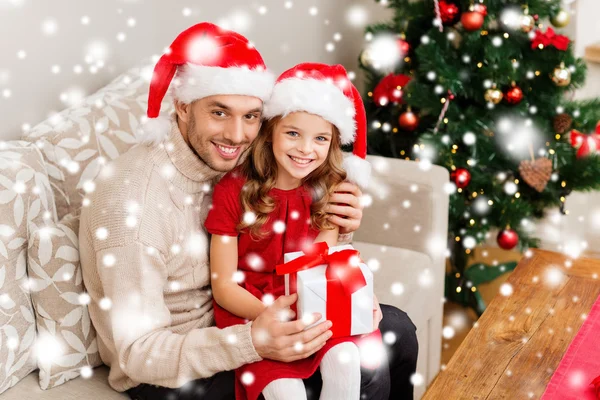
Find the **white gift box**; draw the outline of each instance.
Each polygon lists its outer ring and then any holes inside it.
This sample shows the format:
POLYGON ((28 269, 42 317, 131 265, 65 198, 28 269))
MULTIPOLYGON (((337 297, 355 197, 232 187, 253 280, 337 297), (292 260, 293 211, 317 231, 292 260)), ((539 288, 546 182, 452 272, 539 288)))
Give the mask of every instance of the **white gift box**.
MULTIPOLYGON (((302 320, 304 316, 319 312, 323 317, 305 329, 307 329, 327 319, 332 320, 332 316, 327 316, 327 290, 326 265, 320 265, 315 267, 297 272, 296 284, 298 296, 297 305, 297 318, 302 320)), ((360 262, 359 266, 367 284, 351 295, 351 336, 370 333, 373 331, 373 274, 366 264, 360 262)), ((304 255, 303 251, 284 254, 285 263, 304 255)), ((355 250, 351 245, 329 247, 329 254, 346 249, 355 250)), ((284 274, 286 295, 290 295, 290 274, 284 274)))

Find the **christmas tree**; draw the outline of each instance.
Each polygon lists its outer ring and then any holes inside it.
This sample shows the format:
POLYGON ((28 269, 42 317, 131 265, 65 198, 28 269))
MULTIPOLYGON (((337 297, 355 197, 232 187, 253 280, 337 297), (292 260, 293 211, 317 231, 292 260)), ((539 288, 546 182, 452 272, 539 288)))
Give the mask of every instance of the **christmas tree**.
POLYGON ((538 242, 531 229, 535 220, 543 217, 545 209, 558 206, 565 213, 564 203, 569 192, 600 189, 600 100, 572 101, 574 90, 583 84, 586 73, 585 62, 575 57, 570 39, 554 30, 569 24, 570 10, 559 0, 389 0, 383 1, 395 12, 392 22, 368 26, 366 33, 366 45, 358 60, 366 74, 368 89, 364 97, 369 121, 369 153, 402 158, 445 166, 452 175, 447 188, 450 193, 449 246, 453 270, 447 280, 447 296, 471 304, 481 313, 483 306, 476 294, 476 284, 492 278, 514 265, 464 270, 470 253, 493 232, 498 231, 497 242, 504 249, 536 247, 538 242))

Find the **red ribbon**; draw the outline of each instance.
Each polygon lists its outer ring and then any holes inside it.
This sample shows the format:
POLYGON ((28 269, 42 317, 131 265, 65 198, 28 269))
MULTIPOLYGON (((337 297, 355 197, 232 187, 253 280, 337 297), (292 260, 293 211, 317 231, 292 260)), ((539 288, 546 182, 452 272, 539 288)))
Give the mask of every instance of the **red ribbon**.
POLYGON ((594 386, 595 394, 597 399, 600 400, 600 375, 593 380, 591 384, 594 386))
POLYGON ((275 266, 277 275, 290 274, 290 293, 296 293, 296 273, 323 264, 327 264, 326 274, 327 286, 326 318, 333 322, 332 329, 333 337, 351 336, 351 322, 352 294, 366 285, 366 281, 361 270, 356 262, 359 258, 359 251, 352 249, 342 250, 329 254, 329 248, 326 242, 319 242, 304 251, 305 254, 287 263, 275 266))
POLYGON ((570 140, 571 144, 574 148, 578 149, 577 154, 577 158, 581 158, 600 151, 600 122, 598 122, 594 133, 588 135, 580 132, 576 130, 572 130, 570 134, 570 140))
POLYGON ((536 49, 541 43, 545 48, 551 45, 559 50, 566 51, 571 40, 566 36, 562 35, 557 35, 554 30, 549 26, 544 34, 540 29, 535 32, 535 37, 532 41, 531 48, 536 49))

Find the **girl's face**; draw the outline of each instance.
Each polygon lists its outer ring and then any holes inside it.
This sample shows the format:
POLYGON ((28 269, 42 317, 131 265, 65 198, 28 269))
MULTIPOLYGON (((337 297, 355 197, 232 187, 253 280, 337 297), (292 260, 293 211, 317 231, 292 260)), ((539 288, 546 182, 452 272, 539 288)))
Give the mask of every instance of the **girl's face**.
POLYGON ((276 187, 284 190, 296 188, 300 185, 302 179, 306 177, 326 161, 331 143, 333 132, 333 125, 322 117, 304 112, 294 112, 279 121, 274 130, 272 140, 273 151, 278 167, 276 187))

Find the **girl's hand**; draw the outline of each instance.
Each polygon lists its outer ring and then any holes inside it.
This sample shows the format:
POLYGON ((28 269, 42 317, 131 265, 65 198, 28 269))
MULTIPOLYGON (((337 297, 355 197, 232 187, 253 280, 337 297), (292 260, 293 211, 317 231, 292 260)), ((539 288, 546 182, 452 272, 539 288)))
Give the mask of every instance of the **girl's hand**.
POLYGON ((347 234, 355 231, 359 228, 362 218, 363 211, 363 206, 359 200, 362 196, 362 192, 358 186, 350 182, 342 182, 335 188, 335 192, 331 197, 325 211, 330 214, 328 218, 330 222, 340 227, 339 234, 347 234))

